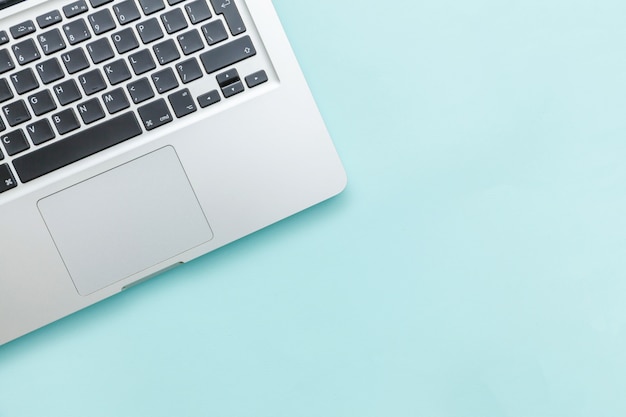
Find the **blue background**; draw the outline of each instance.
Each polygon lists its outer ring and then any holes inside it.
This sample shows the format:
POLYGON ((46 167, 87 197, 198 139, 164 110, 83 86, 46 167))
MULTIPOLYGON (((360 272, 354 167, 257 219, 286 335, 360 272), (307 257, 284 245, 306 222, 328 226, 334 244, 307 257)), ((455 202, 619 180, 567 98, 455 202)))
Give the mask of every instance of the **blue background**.
POLYGON ((520 0, 305 1, 274 1, 350 176, 349 189, 337 198, 12 343, 0 348, 0 416, 232 416, 243 417, 422 416, 597 417, 626 415, 626 215, 626 26, 624 1, 520 0))

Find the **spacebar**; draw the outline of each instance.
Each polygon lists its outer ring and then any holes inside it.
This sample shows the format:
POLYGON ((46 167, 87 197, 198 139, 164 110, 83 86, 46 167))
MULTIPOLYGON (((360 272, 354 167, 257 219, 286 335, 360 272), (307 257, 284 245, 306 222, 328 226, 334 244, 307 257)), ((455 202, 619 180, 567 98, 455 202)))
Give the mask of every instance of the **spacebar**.
POLYGON ((124 114, 87 129, 47 146, 18 158, 13 161, 14 167, 23 184, 80 160, 115 145, 141 134, 142 130, 133 112, 128 112, 124 114))

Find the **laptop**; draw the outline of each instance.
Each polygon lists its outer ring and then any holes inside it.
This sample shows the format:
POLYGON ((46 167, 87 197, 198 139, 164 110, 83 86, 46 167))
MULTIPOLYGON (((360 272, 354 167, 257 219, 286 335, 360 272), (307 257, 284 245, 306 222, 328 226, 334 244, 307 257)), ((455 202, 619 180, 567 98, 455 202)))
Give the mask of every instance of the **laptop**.
POLYGON ((270 0, 1 0, 0 5, 0 281, 0 344, 3 344, 318 203, 340 193, 346 185, 345 172, 272 5, 270 0))

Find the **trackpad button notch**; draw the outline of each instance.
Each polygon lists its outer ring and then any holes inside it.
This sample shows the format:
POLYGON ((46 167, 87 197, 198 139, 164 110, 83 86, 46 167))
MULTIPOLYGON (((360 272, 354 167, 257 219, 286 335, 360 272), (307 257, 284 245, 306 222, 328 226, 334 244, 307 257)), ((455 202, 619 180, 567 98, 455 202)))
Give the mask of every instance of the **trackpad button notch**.
POLYGON ((38 207, 79 294, 85 296, 183 253, 213 239, 213 234, 176 153, 172 147, 165 147, 38 201, 38 207))

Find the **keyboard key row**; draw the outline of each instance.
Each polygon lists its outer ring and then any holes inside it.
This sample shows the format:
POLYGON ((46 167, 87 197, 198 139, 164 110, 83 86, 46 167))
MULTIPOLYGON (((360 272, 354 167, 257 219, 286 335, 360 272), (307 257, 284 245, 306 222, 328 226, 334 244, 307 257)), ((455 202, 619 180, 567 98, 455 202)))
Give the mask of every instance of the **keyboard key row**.
MULTIPOLYGON (((52 144, 18 157, 12 161, 15 170, 23 184, 141 134, 140 121, 147 131, 153 130, 174 120, 170 107, 177 118, 182 118, 197 111, 197 105, 187 88, 168 95, 169 107, 162 97, 138 108, 139 120, 133 112, 127 112, 67 137, 63 138, 52 144)), ((40 145, 53 139, 55 135, 52 124, 61 136, 70 133, 80 128, 80 123, 74 109, 68 108, 51 116, 52 123, 47 119, 36 120, 25 128, 34 145, 40 145)), ((14 156, 29 149, 30 145, 22 128, 0 136, 0 140, 7 155, 14 156)), ((93 98, 77 105, 77 111, 83 123, 88 125, 105 118, 105 111, 99 99, 93 98)), ((224 89, 244 90, 237 70, 230 70, 215 77, 224 89)), ((129 104, 122 89, 118 88, 114 92, 103 94, 102 99, 110 113, 114 113, 109 107, 110 103, 123 103, 117 111, 128 108, 129 104)), ((1 164, 0 169, 0 193, 16 187, 17 183, 8 164, 1 164)), ((203 108, 213 105, 221 100, 219 93, 215 90, 197 97, 198 104, 203 108)), ((262 70, 245 77, 246 82, 250 88, 267 81, 267 74, 262 70)), ((0 160, 5 158, 0 150, 0 160)))

